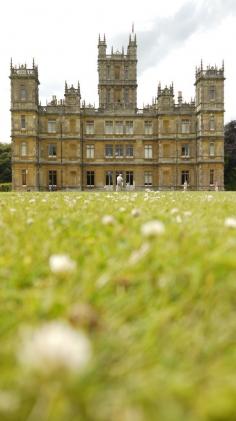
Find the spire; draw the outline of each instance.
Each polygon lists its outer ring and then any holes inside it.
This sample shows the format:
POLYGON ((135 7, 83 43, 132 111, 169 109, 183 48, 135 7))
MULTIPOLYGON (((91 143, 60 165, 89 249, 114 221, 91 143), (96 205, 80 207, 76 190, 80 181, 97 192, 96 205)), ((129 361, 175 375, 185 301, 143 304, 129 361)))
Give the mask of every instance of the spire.
POLYGON ((132 32, 134 35, 134 21, 132 24, 132 32))
POLYGON ((67 82, 65 80, 65 91, 69 90, 68 89, 67 82))
POLYGON ((33 57, 33 59, 32 66, 34 70, 35 67, 35 62, 33 57))
POLYGON ((203 69, 203 60, 201 58, 201 72, 203 69))
POLYGON ((10 63, 10 69, 14 68, 13 67, 12 57, 11 56, 10 63))
POLYGON ((99 34, 98 42, 100 45, 101 40, 100 36, 100 32, 99 34))

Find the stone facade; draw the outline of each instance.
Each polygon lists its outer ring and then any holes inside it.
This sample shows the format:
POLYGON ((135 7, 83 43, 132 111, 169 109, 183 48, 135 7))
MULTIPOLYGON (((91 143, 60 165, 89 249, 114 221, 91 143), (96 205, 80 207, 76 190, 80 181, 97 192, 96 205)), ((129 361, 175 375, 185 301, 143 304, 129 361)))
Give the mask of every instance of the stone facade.
POLYGON ((210 67, 204 69, 202 64, 196 71, 195 83, 196 91, 196 100, 187 103, 183 101, 181 91, 175 101, 173 85, 163 88, 159 84, 156 98, 151 105, 146 106, 142 109, 137 109, 137 50, 136 35, 132 32, 129 38, 127 53, 112 50, 108 56, 105 36, 98 41, 99 108, 81 102, 80 87, 65 85, 64 100, 58 100, 54 95, 48 105, 42 106, 39 101, 39 90, 38 67, 33 63, 32 67, 11 65, 11 86, 12 156, 13 190, 51 190, 72 189, 85 190, 94 188, 111 190, 115 189, 117 174, 122 173, 124 181, 124 187, 128 190, 147 188, 164 190, 182 189, 186 180, 190 189, 197 190, 205 190, 214 189, 217 184, 220 189, 224 187, 224 68, 210 67))

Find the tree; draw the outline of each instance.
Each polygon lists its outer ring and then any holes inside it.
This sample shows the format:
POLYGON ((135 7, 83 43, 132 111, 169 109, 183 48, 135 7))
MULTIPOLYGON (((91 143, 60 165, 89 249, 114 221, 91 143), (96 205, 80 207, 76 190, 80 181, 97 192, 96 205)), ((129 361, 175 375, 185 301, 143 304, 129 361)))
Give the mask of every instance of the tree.
POLYGON ((11 144, 1 143, 0 144, 0 183, 7 183, 11 182, 11 144))
POLYGON ((225 125, 225 189, 228 190, 236 190, 236 120, 234 120, 225 125))

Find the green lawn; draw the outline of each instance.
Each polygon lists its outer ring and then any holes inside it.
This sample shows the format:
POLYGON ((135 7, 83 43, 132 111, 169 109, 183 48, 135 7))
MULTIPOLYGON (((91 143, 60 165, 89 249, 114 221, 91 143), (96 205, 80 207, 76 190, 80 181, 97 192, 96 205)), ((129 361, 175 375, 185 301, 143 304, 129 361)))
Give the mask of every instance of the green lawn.
POLYGON ((75 421, 79 420, 118 421, 193 421, 197 420, 236 421, 236 194, 219 192, 123 193, 0 193, 0 420, 29 421, 75 421), (144 224, 150 221, 163 222, 147 228, 144 224), (53 261, 53 255, 64 255, 57 262, 53 261))

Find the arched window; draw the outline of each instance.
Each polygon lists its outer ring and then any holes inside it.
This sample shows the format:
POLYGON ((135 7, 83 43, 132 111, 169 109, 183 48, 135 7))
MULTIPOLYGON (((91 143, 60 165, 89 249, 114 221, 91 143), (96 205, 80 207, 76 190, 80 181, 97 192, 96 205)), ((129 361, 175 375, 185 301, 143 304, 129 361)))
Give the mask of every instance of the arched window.
POLYGON ((214 115, 211 115, 210 118, 209 123, 209 127, 210 131, 214 131, 215 129, 215 119, 214 115))

